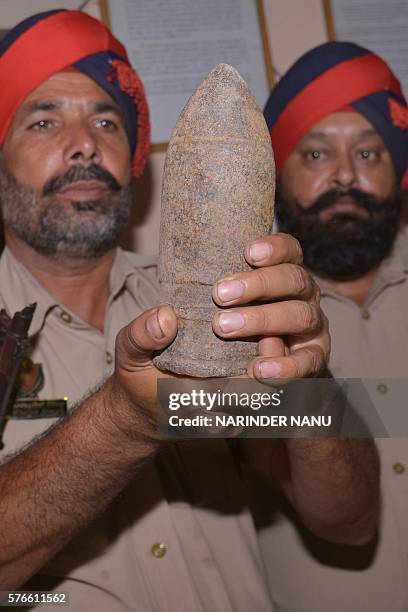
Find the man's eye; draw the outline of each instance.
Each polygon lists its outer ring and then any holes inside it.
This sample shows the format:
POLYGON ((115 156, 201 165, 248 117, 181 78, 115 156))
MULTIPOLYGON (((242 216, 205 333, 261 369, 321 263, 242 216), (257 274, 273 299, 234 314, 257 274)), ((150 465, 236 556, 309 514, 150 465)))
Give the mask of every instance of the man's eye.
POLYGON ((358 153, 358 157, 363 160, 373 160, 377 158, 377 152, 373 150, 363 149, 365 150, 360 150, 358 153))
POLYGON ((36 122, 29 127, 29 129, 39 131, 44 131, 50 128, 52 124, 50 120, 47 120, 43 119, 36 122))
POLYGON ((320 150, 316 150, 314 149, 312 150, 306 151, 305 155, 306 159, 314 161, 315 160, 320 160, 324 156, 324 152, 320 150))
POLYGON ((109 119, 100 119, 97 121, 97 125, 105 130, 111 131, 115 131, 117 128, 117 126, 115 122, 109 119))

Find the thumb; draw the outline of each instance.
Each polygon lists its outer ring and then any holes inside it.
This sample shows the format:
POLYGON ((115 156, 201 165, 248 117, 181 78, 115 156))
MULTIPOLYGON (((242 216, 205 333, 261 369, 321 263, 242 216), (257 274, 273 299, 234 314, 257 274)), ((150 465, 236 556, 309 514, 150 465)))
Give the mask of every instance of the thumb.
POLYGON ((134 371, 138 369, 152 366, 151 360, 153 352, 161 350, 167 347, 174 339, 177 333, 177 319, 174 311, 169 305, 163 305, 146 311, 122 329, 119 333, 116 340, 116 366, 123 370, 134 371))

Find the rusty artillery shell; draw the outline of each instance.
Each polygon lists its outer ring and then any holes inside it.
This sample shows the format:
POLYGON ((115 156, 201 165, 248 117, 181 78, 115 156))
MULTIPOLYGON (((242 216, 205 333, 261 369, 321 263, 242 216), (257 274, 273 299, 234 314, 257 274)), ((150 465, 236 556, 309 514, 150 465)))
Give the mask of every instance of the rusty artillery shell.
POLYGON ((213 333, 211 322, 214 313, 220 310, 211 298, 212 286, 216 280, 250 268, 245 261, 242 250, 249 241, 270 233, 273 217, 275 171, 270 136, 261 111, 245 82, 234 68, 221 63, 213 69, 191 97, 181 114, 172 135, 166 157, 162 193, 159 274, 162 301, 173 305, 179 318, 179 328, 175 342, 154 359, 156 366, 164 370, 195 377, 229 376, 245 373, 249 362, 257 354, 257 342, 253 338, 246 340, 222 340, 213 333))

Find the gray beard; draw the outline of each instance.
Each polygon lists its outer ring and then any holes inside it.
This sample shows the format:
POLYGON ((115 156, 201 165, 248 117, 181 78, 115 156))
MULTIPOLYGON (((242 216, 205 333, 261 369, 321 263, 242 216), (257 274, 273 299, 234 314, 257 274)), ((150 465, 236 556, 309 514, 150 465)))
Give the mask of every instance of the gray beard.
POLYGON ((46 256, 67 257, 75 259, 93 259, 101 256, 116 246, 123 231, 129 223, 132 207, 132 193, 130 184, 123 188, 96 201, 72 202, 64 206, 54 195, 39 196, 31 189, 20 184, 8 173, 0 156, 0 188, 1 208, 4 226, 12 230, 14 234, 38 253, 46 256))

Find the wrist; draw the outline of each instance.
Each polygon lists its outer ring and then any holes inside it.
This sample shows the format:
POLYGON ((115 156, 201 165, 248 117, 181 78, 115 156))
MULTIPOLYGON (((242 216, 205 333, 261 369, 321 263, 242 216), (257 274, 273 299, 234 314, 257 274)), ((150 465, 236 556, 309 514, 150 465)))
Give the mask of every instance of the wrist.
POLYGON ((147 455, 158 451, 165 444, 159 437, 156 427, 156 422, 154 417, 147 417, 146 412, 142 407, 135 403, 114 374, 107 379, 102 388, 103 392, 103 404, 105 413, 111 428, 115 433, 122 448, 126 448, 129 446, 132 451, 135 450, 135 445, 139 449, 143 448, 147 455))

